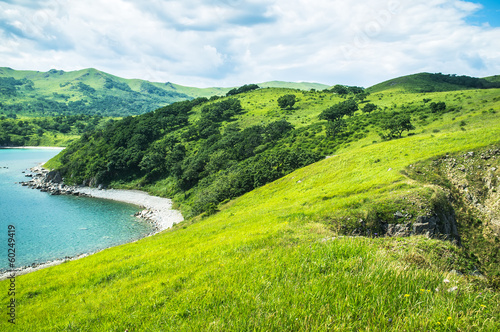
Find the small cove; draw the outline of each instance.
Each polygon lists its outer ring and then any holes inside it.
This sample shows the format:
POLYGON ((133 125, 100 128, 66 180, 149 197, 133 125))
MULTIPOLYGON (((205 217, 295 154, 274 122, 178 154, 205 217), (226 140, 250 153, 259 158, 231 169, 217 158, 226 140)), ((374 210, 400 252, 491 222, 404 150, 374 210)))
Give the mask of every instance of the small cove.
MULTIPOLYGON (((52 196, 47 193, 22 187, 18 182, 28 180, 22 172, 47 160, 57 154, 60 150, 38 149, 0 149, 0 241, 2 247, 7 248, 7 229, 9 225, 14 225, 16 229, 15 237, 16 241, 16 268, 96 251, 138 239, 152 232, 154 226, 132 215, 141 209, 136 205, 110 200, 95 198, 67 196, 52 196)), ((4 259, 0 258, 0 270, 8 269, 7 249, 5 249, 4 259)))

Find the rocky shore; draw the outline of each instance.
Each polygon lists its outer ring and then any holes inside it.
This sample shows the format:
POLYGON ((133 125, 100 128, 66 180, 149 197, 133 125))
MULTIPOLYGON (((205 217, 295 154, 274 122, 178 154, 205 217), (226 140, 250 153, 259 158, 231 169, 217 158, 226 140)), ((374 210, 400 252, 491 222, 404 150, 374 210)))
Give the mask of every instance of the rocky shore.
MULTIPOLYGON (((152 196, 145 192, 137 190, 128 190, 106 189, 101 186, 97 188, 93 188, 82 186, 73 186, 65 185, 61 176, 57 171, 49 171, 40 166, 37 166, 30 169, 24 176, 30 180, 20 182, 21 186, 46 192, 51 195, 69 195, 83 197, 90 197, 120 201, 138 206, 141 210, 133 215, 144 220, 152 224, 155 230, 145 236, 150 236, 166 229, 183 220, 183 216, 179 211, 172 209, 172 200, 165 198, 152 196)), ((14 271, 15 275, 20 275, 32 272, 41 269, 84 257, 95 253, 95 252, 78 255, 73 257, 67 257, 43 263, 38 263, 18 268, 14 271)), ((12 272, 0 272, 0 280, 8 279, 12 272)))
POLYGON ((29 188, 38 190, 49 193, 51 195, 68 195, 84 197, 90 197, 115 200, 132 204, 139 206, 142 210, 133 215, 145 220, 153 224, 155 230, 152 234, 169 228, 174 224, 183 220, 182 214, 179 211, 172 209, 172 200, 165 198, 152 196, 145 192, 137 190, 128 190, 106 189, 101 184, 96 188, 92 188, 84 186, 73 186, 65 185, 59 172, 55 171, 49 171, 40 166, 37 166, 30 169, 30 173, 24 175, 31 180, 20 182, 20 184, 29 188))
POLYGON ((20 182, 21 186, 26 186, 32 189, 36 189, 41 191, 50 193, 52 195, 63 195, 86 196, 90 196, 80 192, 76 186, 68 186, 63 183, 62 178, 59 172, 55 171, 49 171, 40 166, 38 166, 30 169, 31 173, 24 174, 26 178, 32 178, 28 181, 20 182))

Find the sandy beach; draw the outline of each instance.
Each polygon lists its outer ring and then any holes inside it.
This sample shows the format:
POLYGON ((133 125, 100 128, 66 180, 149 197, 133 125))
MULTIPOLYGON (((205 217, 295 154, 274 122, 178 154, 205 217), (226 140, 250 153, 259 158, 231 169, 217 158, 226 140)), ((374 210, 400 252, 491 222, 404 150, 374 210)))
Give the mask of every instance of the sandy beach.
POLYGON ((172 202, 170 199, 154 196, 152 196, 145 192, 137 190, 128 190, 108 189, 100 190, 96 188, 83 187, 78 189, 79 192, 86 194, 92 197, 115 200, 132 204, 137 205, 144 209, 152 211, 150 219, 155 223, 159 231, 161 231, 171 227, 175 223, 177 223, 183 220, 182 214, 178 211, 172 209, 172 202))

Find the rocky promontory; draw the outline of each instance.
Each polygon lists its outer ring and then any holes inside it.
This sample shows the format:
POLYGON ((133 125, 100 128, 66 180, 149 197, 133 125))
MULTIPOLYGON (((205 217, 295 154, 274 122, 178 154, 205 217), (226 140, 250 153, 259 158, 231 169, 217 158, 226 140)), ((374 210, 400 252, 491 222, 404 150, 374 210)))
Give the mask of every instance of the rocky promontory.
POLYGON ((41 191, 50 193, 52 195, 63 195, 86 196, 90 196, 80 192, 76 186, 69 186, 64 184, 61 175, 58 171, 49 171, 40 166, 37 166, 30 169, 31 173, 24 174, 27 177, 31 179, 20 183, 22 186, 26 186, 32 189, 36 189, 41 191))

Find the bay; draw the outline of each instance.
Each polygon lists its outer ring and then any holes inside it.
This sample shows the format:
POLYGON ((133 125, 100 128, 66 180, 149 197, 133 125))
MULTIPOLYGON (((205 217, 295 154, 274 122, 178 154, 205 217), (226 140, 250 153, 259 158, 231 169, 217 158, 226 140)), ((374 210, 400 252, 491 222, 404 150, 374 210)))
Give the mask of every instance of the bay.
POLYGON ((15 226, 15 267, 21 267, 92 252, 138 239, 153 231, 152 225, 133 216, 141 208, 131 204, 96 198, 68 196, 55 196, 21 186, 19 182, 30 180, 21 172, 48 160, 61 151, 53 149, 0 149, 0 249, 0 271, 9 269, 8 254, 8 225, 15 226))

